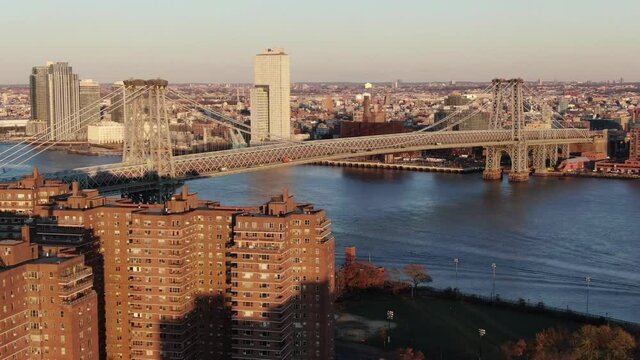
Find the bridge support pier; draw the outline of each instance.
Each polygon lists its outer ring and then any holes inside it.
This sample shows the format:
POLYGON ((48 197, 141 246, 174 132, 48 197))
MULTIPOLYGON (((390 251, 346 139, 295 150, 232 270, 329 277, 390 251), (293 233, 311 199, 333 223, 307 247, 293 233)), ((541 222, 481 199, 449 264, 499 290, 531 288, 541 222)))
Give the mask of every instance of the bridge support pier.
POLYGON ((567 159, 570 157, 570 153, 569 144, 561 144, 560 147, 562 159, 567 159))
POLYGON ((486 153, 485 168, 483 172, 483 180, 502 180, 502 170, 500 166, 500 162, 502 151, 502 149, 498 147, 487 147, 485 150, 486 153))
POLYGON ((545 145, 538 145, 533 147, 533 169, 536 174, 545 173, 547 172, 546 162, 548 153, 547 146, 545 145))
POLYGON ((512 165, 511 170, 509 174, 509 182, 517 182, 528 181, 529 175, 528 156, 527 145, 524 141, 519 141, 514 145, 510 146, 508 150, 511 160, 512 165))
POLYGON ((557 144, 555 145, 547 145, 546 148, 546 156, 549 160, 550 161, 550 165, 554 167, 557 165, 559 157, 558 156, 558 146, 557 144))

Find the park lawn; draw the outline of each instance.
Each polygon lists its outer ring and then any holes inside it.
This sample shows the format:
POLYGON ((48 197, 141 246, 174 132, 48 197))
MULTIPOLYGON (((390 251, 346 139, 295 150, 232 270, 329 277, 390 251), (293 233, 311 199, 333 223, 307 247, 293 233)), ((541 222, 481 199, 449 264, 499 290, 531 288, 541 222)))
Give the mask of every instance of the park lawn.
MULTIPOLYGON (((349 298, 338 303, 338 313, 346 313, 361 316, 371 320, 385 321, 387 310, 394 310, 394 326, 391 331, 391 348, 410 347, 425 353, 427 359, 478 359, 479 339, 478 328, 486 329, 486 334, 482 339, 482 359, 503 359, 500 348, 505 341, 523 338, 527 340, 534 338, 536 333, 546 328, 560 326, 572 330, 579 328, 583 323, 543 313, 530 313, 488 305, 438 298, 425 294, 416 295, 414 300, 408 295, 396 295, 383 291, 363 293, 349 298)), ((377 335, 367 340, 368 344, 383 348, 383 338, 377 335)))

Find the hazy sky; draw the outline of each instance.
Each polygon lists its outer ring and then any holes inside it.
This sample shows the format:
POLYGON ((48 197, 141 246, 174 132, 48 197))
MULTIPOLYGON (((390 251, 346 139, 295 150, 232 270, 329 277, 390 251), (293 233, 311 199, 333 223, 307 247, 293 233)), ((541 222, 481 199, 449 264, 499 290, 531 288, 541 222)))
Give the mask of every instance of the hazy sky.
POLYGON ((291 76, 293 81, 390 81, 397 78, 407 81, 488 80, 496 76, 569 80, 640 80, 640 0, 369 0, 177 0, 173 1, 155 0, 0 0, 0 84, 27 83, 31 67, 50 61, 68 61, 82 78, 93 78, 103 83, 133 77, 149 78, 162 76, 172 82, 252 82, 252 57, 266 47, 284 47, 291 57, 291 76))

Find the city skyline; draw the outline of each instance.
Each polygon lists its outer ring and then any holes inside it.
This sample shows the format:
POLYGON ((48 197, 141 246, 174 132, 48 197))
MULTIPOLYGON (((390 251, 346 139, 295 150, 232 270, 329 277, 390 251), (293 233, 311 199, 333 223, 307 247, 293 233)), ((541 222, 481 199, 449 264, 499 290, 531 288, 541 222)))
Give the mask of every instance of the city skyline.
POLYGON ((284 47, 292 57, 292 82, 375 81, 392 81, 398 78, 408 82, 437 81, 488 81, 495 77, 521 77, 528 80, 593 81, 618 80, 639 81, 640 74, 632 60, 640 55, 633 45, 634 26, 633 14, 640 10, 640 4, 619 0, 608 4, 607 9, 594 2, 559 2, 544 1, 530 4, 496 1, 492 4, 465 2, 454 7, 448 4, 407 1, 400 4, 380 4, 358 1, 345 4, 329 1, 318 7, 286 1, 278 2, 279 6, 255 1, 220 5, 191 2, 176 4, 161 1, 154 9, 154 17, 144 16, 150 4, 146 2, 129 3, 119 2, 85 4, 77 1, 63 1, 62 5, 74 10, 55 16, 49 16, 60 4, 45 4, 33 9, 29 4, 12 3, 5 5, 3 22, 16 31, 11 37, 5 37, 5 56, 0 63, 0 84, 24 84, 30 67, 50 60, 70 62, 81 77, 107 83, 132 77, 154 78, 163 77, 174 83, 251 83, 253 55, 265 47, 284 47), (595 25, 616 22, 615 34, 605 26, 595 25), (46 30, 49 39, 44 43, 40 37, 46 30))

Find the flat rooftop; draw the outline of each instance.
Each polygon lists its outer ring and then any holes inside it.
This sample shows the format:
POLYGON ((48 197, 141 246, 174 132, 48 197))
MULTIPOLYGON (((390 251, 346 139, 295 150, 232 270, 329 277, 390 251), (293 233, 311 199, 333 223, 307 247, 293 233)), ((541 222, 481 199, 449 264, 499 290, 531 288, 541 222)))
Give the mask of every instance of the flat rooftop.
POLYGON ((17 245, 22 243, 23 242, 22 240, 12 239, 2 239, 4 240, 0 240, 0 245, 11 246, 17 245))

